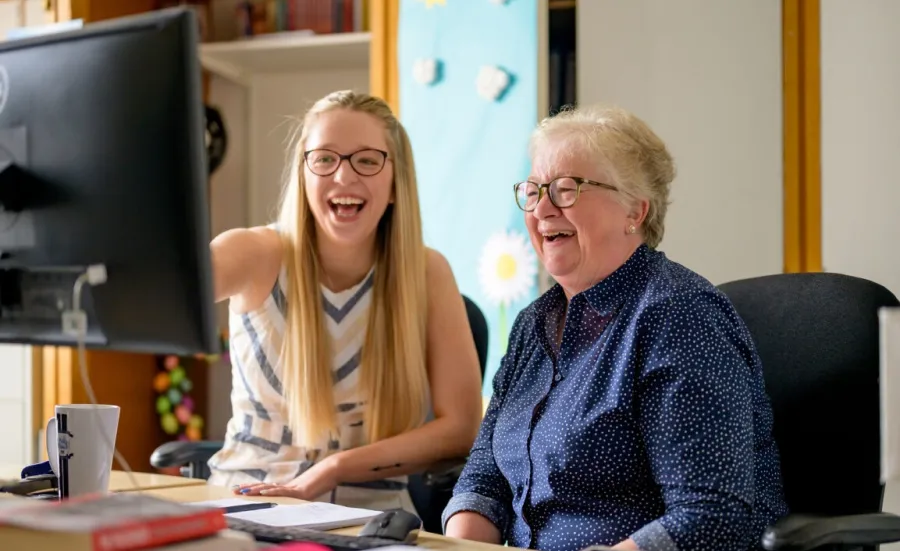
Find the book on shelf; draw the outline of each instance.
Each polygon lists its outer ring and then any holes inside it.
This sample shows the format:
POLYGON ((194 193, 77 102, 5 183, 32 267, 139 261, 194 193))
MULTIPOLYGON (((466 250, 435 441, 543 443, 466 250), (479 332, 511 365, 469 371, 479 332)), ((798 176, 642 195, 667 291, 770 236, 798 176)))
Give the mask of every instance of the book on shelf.
POLYGON ((369 31, 368 12, 370 0, 241 0, 236 3, 236 16, 239 36, 248 37, 290 31, 309 31, 316 34, 326 34, 369 31))
POLYGON ((0 539, 3 551, 30 551, 36 549, 65 549, 69 551, 135 551, 155 548, 190 540, 213 536, 228 526, 222 509, 198 508, 137 493, 125 493, 79 497, 56 502, 41 502, 40 506, 33 503, 19 507, 5 503, 0 510, 0 539))

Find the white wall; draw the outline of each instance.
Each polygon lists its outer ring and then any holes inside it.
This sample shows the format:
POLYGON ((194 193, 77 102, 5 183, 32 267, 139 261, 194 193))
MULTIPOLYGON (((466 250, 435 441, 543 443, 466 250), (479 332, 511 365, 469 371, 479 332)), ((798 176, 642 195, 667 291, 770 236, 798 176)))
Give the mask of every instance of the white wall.
POLYGON ((33 453, 34 449, 32 420, 31 347, 19 345, 0 345, 0 376, 3 382, 0 386, 0 417, 3 421, 0 425, 0 465, 14 465, 21 466, 34 461, 33 453))
POLYGON ((821 17, 823 262, 825 270, 868 278, 884 285, 900 297, 900 164, 900 3, 895 0, 868 0, 862 3, 851 0, 821 0, 821 17))
POLYGON ((24 26, 38 26, 48 24, 52 18, 50 14, 44 9, 46 4, 45 0, 5 0, 0 3, 0 37, 5 38, 8 30, 24 26))
MULTIPOLYGON (((900 172, 897 161, 900 150, 900 4, 895 0, 821 0, 822 172, 822 211, 823 263, 825 270, 858 276, 882 283, 900 297, 900 172)), ((895 483, 888 483, 885 501, 885 511, 900 513, 900 487, 895 483)), ((900 544, 891 544, 881 549, 900 551, 900 544)))
POLYGON ((716 283, 783 271, 782 196, 783 182, 781 8, 780 0, 627 0, 589 0, 578 4, 577 51, 577 97, 580 105, 598 102, 618 104, 642 117, 668 144, 679 168, 673 185, 665 235, 661 248, 667 255, 716 283))

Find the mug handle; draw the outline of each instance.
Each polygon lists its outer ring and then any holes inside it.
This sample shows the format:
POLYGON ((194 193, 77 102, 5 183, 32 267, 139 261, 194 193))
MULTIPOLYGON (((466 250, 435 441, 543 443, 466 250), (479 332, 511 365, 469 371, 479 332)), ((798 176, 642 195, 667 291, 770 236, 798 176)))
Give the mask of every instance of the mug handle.
POLYGON ((58 434, 57 421, 56 417, 52 417, 48 421, 46 426, 45 435, 46 446, 50 468, 56 476, 59 476, 59 463, 58 440, 58 434))

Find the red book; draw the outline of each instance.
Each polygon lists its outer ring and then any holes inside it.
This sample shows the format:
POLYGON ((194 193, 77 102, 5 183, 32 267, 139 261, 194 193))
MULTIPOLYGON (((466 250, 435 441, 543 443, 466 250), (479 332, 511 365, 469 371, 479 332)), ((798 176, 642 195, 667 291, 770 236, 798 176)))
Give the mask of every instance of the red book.
POLYGON ((63 548, 69 551, 137 551, 212 535, 226 528, 227 523, 222 510, 181 504, 136 493, 120 493, 107 496, 93 496, 69 499, 59 502, 32 502, 23 499, 21 506, 4 503, 0 511, 0 539, 3 551, 32 551, 36 549, 63 548))

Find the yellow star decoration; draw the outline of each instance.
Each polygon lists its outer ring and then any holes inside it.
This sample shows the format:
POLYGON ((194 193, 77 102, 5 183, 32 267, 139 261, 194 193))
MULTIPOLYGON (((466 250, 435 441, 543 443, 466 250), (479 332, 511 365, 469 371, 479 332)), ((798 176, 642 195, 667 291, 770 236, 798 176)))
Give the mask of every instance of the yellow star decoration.
POLYGON ((446 0, 418 0, 425 3, 427 8, 430 8, 435 5, 440 5, 445 6, 446 4, 446 0))

